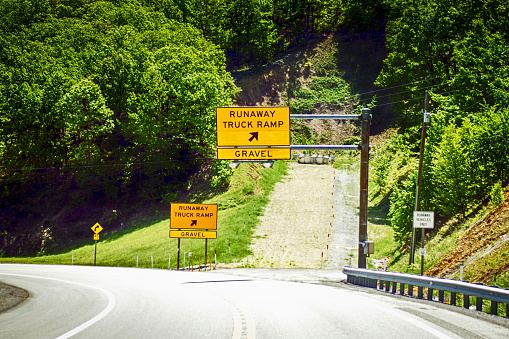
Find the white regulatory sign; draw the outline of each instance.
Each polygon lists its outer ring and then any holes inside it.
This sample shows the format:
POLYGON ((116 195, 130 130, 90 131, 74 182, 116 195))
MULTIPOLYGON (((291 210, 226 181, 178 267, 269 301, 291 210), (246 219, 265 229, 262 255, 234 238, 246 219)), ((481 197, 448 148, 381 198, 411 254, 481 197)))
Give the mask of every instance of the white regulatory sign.
POLYGON ((413 216, 413 227, 416 228, 420 228, 433 229, 434 227, 434 212, 432 211, 414 211, 413 216))

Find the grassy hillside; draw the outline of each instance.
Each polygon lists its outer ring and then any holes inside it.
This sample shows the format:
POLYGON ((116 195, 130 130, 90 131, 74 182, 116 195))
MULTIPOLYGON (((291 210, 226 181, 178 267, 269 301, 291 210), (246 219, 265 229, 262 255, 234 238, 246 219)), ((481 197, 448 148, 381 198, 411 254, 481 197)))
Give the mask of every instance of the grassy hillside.
MULTIPOLYGON (((206 200, 200 199, 202 193, 200 187, 193 188, 187 198, 189 202, 217 204, 219 209, 218 218, 218 238, 208 240, 208 253, 212 258, 217 251, 217 261, 224 263, 234 262, 249 254, 249 245, 251 241, 252 229, 257 223, 257 219, 268 200, 267 197, 273 189, 275 183, 285 175, 287 166, 286 162, 276 162, 272 168, 267 169, 258 164, 241 164, 235 171, 227 191, 206 200)), ((110 231, 106 228, 100 233, 100 239, 97 245, 97 265, 134 267, 138 256, 138 267, 151 267, 153 258, 154 268, 167 268, 171 254, 171 267, 175 268, 177 264, 177 239, 169 239, 169 218, 164 218, 158 222, 152 223, 134 224, 126 229, 110 231)), ((90 240, 86 245, 72 249, 57 255, 42 256, 23 258, 0 258, 0 262, 11 262, 57 264, 71 264, 74 254, 74 264, 85 265, 93 265, 95 248, 90 229, 90 240)), ((181 268, 184 253, 194 252, 194 263, 197 264, 199 255, 203 258, 205 251, 205 241, 196 239, 181 239, 181 268)), ((186 257, 186 265, 190 258, 186 257)))

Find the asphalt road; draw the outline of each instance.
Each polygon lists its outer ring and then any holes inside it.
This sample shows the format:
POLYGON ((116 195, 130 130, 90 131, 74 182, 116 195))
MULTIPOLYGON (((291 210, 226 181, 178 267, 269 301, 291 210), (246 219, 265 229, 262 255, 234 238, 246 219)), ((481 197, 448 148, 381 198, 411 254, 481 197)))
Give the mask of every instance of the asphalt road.
POLYGON ((0 338, 246 338, 489 338, 509 338, 509 328, 469 316, 431 303, 416 302, 405 298, 396 298, 339 283, 343 276, 336 270, 281 270, 241 269, 207 272, 188 272, 144 269, 100 267, 19 265, 1 264, 0 269, 0 281, 27 289, 31 298, 21 304, 0 314, 0 338))

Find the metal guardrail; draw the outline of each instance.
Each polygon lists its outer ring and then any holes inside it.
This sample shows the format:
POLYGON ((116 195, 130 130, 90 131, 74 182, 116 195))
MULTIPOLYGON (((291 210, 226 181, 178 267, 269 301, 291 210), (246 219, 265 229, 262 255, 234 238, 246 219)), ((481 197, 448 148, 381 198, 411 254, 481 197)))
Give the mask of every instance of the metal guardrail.
POLYGON ((438 302, 445 303, 445 292, 449 292, 449 299, 451 305, 457 306, 459 294, 463 295, 463 308, 470 309, 470 297, 475 297, 475 307, 477 311, 483 311, 483 300, 487 300, 491 301, 490 313, 494 315, 498 315, 499 304, 505 304, 505 316, 509 319, 509 290, 465 282, 439 278, 400 273, 371 270, 359 268, 343 267, 343 273, 347 275, 347 282, 353 284, 382 290, 395 294, 406 295, 412 297, 414 296, 414 287, 417 287, 417 298, 424 299, 424 288, 427 289, 426 299, 432 301, 437 300, 434 291, 438 290, 438 302))

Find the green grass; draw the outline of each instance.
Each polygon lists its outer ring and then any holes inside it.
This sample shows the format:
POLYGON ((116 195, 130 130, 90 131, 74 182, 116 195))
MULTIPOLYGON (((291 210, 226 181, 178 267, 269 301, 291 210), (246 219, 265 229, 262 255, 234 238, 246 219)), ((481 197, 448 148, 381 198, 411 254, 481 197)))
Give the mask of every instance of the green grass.
MULTIPOLYGON (((248 255, 254 227, 258 224, 258 218, 262 213, 262 209, 269 200, 268 196, 272 191, 276 182, 280 181, 287 172, 287 163, 283 161, 277 161, 272 168, 266 169, 258 164, 242 164, 235 170, 228 191, 204 201, 195 201, 202 203, 218 204, 218 216, 217 239, 208 239, 207 253, 214 261, 214 253, 217 252, 217 261, 224 263, 239 261, 248 255)), ((152 267, 152 259, 154 268, 168 268, 169 257, 171 253, 171 267, 176 269, 177 247, 178 239, 169 239, 169 219, 165 219, 156 223, 140 228, 140 225, 133 225, 132 229, 113 232, 102 231, 97 246, 97 265, 110 266, 135 267, 138 256, 138 267, 152 267)), ((41 256, 24 258, 0 258, 0 262, 21 263, 54 264, 70 265, 74 256, 74 265, 93 265, 94 259, 95 245, 90 230, 90 241, 87 245, 56 255, 41 256)), ((197 239, 181 239, 181 259, 180 268, 184 262, 183 257, 186 253, 186 267, 189 261, 188 253, 193 252, 194 265, 198 263, 199 255, 203 264, 205 252, 205 240, 197 239)))

